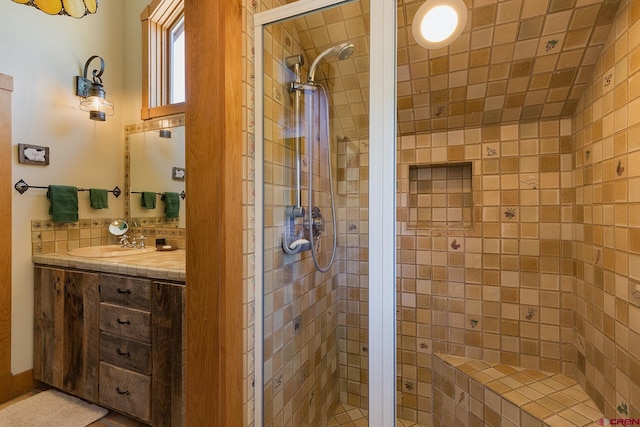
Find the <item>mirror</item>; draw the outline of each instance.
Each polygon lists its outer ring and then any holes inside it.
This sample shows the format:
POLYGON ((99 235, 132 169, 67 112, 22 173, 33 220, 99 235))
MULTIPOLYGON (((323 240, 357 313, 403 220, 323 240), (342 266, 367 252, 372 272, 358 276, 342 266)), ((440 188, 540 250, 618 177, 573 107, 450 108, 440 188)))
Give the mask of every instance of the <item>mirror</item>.
POLYGON ((126 234, 129 228, 127 222, 123 220, 114 220, 109 226, 109 231, 112 235, 116 236, 120 236, 126 234))
POLYGON ((127 158, 126 173, 129 179, 125 179, 125 185, 129 195, 129 222, 134 226, 139 226, 164 224, 174 228, 185 228, 186 217, 185 212, 185 201, 183 197, 178 197, 179 206, 177 218, 171 218, 176 215, 165 215, 165 208, 167 204, 163 199, 163 194, 169 192, 184 195, 185 187, 185 136, 184 117, 180 117, 175 121, 162 120, 155 122, 146 122, 140 125, 125 128, 127 135, 127 158), (156 195, 154 201, 152 192, 156 195))

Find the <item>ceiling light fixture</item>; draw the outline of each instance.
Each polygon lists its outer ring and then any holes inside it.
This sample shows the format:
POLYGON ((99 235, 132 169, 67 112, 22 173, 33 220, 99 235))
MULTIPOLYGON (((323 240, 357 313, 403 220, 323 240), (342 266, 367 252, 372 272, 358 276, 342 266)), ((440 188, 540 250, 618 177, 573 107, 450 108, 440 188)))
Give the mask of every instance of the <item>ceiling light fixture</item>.
POLYGON ((110 116, 114 114, 114 106, 112 102, 106 99, 101 77, 104 71, 104 61, 100 56, 94 55, 88 59, 84 67, 84 72, 83 76, 76 76, 76 95, 83 98, 80 104, 80 109, 90 113, 90 119, 98 121, 105 121, 106 115, 110 116), (87 77, 88 70, 90 63, 95 59, 100 59, 100 69, 92 71, 93 78, 90 81, 87 77))
POLYGON ((455 40, 462 32, 466 26, 467 16, 467 8, 463 0, 427 0, 417 11, 414 17, 412 25, 412 30, 413 36, 417 43, 423 47, 430 49, 435 49, 447 46, 455 40))

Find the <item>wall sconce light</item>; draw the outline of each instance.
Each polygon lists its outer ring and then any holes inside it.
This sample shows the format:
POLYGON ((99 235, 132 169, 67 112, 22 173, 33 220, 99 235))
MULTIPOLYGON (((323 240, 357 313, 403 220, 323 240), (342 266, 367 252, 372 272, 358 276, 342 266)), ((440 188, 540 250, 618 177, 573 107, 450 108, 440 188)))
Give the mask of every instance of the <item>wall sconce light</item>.
POLYGON ((100 56, 94 55, 88 59, 84 67, 84 72, 83 76, 76 76, 76 95, 83 98, 80 104, 80 109, 90 113, 90 119, 98 121, 105 121, 106 115, 110 116, 114 114, 114 106, 112 102, 106 99, 101 77, 104 71, 104 61, 100 56), (86 77, 90 63, 95 59, 100 59, 100 70, 92 70, 92 81, 86 77))

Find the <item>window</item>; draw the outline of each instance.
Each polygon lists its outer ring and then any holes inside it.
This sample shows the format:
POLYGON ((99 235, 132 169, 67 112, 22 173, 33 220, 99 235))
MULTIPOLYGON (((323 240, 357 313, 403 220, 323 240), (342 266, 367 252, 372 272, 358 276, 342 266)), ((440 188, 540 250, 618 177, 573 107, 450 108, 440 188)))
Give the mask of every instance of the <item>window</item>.
POLYGON ((184 0, 153 0, 145 9, 141 15, 143 30, 143 86, 141 118, 144 120, 185 112, 185 39, 184 16, 184 0))
POLYGON ((171 104, 179 103, 185 101, 185 46, 184 20, 183 16, 173 27, 171 31, 171 42, 170 46, 171 52, 171 66, 169 75, 171 88, 170 99, 171 104))

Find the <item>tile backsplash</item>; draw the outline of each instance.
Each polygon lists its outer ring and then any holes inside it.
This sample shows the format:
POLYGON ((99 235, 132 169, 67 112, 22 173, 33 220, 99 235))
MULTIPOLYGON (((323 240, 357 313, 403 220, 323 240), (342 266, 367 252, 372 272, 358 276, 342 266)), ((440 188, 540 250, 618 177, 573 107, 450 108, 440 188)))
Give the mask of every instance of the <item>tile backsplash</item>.
MULTIPOLYGON (((115 218, 95 218, 93 219, 81 219, 75 223, 56 223, 49 219, 45 220, 31 220, 31 231, 32 254, 41 254, 66 251, 81 247, 117 244, 117 238, 109 233, 108 226, 115 218)), ((175 222, 166 220, 162 218, 145 218, 145 223, 138 222, 139 226, 130 226, 128 234, 132 236, 146 235, 148 245, 155 245, 155 238, 165 238, 167 244, 182 248, 186 248, 186 229, 175 228, 175 222)))

